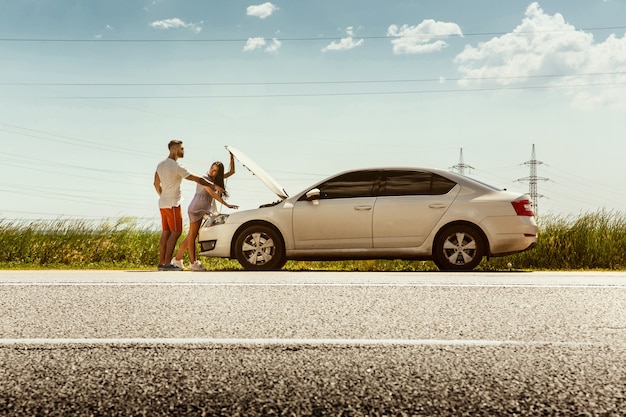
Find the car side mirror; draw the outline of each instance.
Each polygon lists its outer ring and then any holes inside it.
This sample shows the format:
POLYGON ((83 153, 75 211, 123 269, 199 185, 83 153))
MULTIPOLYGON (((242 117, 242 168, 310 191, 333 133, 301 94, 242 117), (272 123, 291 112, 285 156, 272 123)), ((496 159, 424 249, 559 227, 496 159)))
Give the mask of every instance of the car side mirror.
POLYGON ((319 204, 320 194, 321 194, 319 189, 317 188, 313 188, 315 189, 310 190, 306 193, 306 197, 308 201, 312 201, 314 205, 315 204, 319 204))

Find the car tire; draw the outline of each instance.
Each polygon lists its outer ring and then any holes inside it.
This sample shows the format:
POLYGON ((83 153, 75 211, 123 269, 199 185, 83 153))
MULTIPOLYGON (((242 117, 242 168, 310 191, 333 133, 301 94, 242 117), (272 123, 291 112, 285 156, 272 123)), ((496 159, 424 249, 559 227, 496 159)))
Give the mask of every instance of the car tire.
POLYGON ((253 225, 246 228, 239 233, 235 242, 235 254, 238 261, 245 270, 278 270, 282 268, 286 262, 284 245, 279 233, 269 226, 261 225, 253 225))
POLYGON ((486 251, 486 245, 482 234, 477 228, 466 225, 452 225, 447 227, 439 233, 434 245, 433 259, 439 270, 446 271, 471 271, 480 263, 486 251))

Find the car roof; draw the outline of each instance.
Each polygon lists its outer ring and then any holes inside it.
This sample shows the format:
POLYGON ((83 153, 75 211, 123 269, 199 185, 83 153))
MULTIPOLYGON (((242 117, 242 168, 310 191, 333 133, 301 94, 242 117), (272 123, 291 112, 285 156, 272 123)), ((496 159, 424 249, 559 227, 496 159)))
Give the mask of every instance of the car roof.
POLYGON ((379 167, 373 166, 375 167, 354 168, 338 172, 319 181, 315 184, 320 184, 330 179, 347 173, 363 171, 396 171, 401 170, 430 172, 451 180, 462 185, 469 186, 474 186, 490 190, 503 191, 498 187, 494 186, 479 180, 444 169, 410 166, 389 166, 379 167))

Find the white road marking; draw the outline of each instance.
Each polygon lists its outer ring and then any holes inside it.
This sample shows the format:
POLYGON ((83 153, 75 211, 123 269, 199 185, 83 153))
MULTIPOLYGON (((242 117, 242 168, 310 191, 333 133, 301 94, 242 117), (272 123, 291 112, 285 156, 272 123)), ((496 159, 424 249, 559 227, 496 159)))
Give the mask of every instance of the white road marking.
POLYGON ((184 287, 188 286, 205 287, 447 287, 470 288, 484 287, 491 288, 581 288, 588 289, 611 288, 626 288, 626 283, 604 284, 570 284, 566 283, 560 284, 547 283, 543 284, 499 283, 478 283, 474 284, 460 283, 411 282, 399 283, 395 282, 377 283, 265 283, 243 282, 173 282, 167 283, 159 282, 37 282, 0 282, 0 287, 43 287, 66 286, 97 287, 114 287, 137 286, 162 287, 184 287))
POLYGON ((569 347, 592 346, 601 346, 605 344, 594 342, 527 341, 504 340, 422 339, 329 339, 297 338, 293 339, 281 338, 7 338, 0 340, 0 346, 25 345, 236 345, 279 346, 283 345, 296 346, 427 346, 562 346, 569 347))
POLYGON ((626 271, 594 271, 540 272, 456 273, 404 272, 345 272, 338 273, 315 271, 301 271, 293 272, 285 271, 259 272, 215 271, 208 273, 171 273, 152 271, 72 271, 50 270, 48 271, 0 271, 0 286, 122 286, 152 286, 156 287, 191 286, 235 286, 332 287, 459 287, 474 288, 478 287, 551 288, 598 288, 621 289, 626 287, 626 271))

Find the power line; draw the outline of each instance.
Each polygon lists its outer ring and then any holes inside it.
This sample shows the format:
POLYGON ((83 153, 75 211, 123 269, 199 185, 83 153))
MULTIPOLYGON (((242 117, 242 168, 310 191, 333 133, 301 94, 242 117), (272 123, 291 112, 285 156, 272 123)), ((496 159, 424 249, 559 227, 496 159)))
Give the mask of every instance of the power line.
MULTIPOLYGON (((250 37, 245 38, 231 38, 183 39, 104 39, 100 38, 80 39, 46 38, 0 38, 0 42, 12 42, 27 43, 31 42, 56 43, 234 43, 247 42, 250 37)), ((356 39, 375 40, 389 40, 406 38, 437 37, 470 37, 493 36, 501 36, 506 34, 525 35, 535 33, 558 33, 602 31, 611 30, 621 30, 626 29, 626 26, 606 26, 602 27, 592 27, 575 29, 551 30, 520 31, 516 32, 473 32, 460 34, 452 34, 440 35, 431 33, 417 34, 409 36, 392 36, 388 35, 366 36, 351 36, 356 39)), ((330 37, 326 36, 281 38, 270 35, 267 38, 275 39, 282 42, 294 42, 335 41, 347 37, 345 36, 334 36, 330 37)))
POLYGON ((28 221, 29 223, 38 222, 53 222, 66 220, 72 218, 88 221, 109 221, 115 219, 120 220, 129 219, 140 221, 157 221, 158 215, 150 217, 142 217, 125 215, 101 217, 87 217, 83 215, 62 213, 63 214, 32 211, 1 210, 0 213, 0 223, 4 222, 5 224, 9 221, 20 222, 28 221), (27 215, 48 216, 55 216, 55 219, 33 218, 12 218, 2 217, 2 213, 11 213, 27 215))
MULTIPOLYGON (((130 177, 141 178, 145 178, 145 173, 133 171, 123 171, 111 169, 107 169, 69 164, 53 160, 47 160, 31 157, 33 156, 25 156, 4 152, 1 156, 8 156, 12 158, 5 158, 0 157, 0 161, 5 161, 4 164, 19 167, 25 167, 29 169, 33 168, 33 163, 37 162, 36 166, 41 166, 40 163, 61 168, 66 168, 101 173, 109 175, 117 175, 122 176, 126 181, 130 177), (20 163, 13 159, 14 158, 20 158, 24 162, 20 163)), ((39 170, 45 172, 53 172, 55 171, 39 170)))
MULTIPOLYGON (((296 81, 258 82, 212 82, 208 83, 204 82, 182 83, 66 83, 14 82, 0 82, 0 85, 11 86, 70 86, 109 87, 113 86, 122 87, 144 87, 167 86, 179 87, 226 86, 260 86, 309 85, 376 84, 409 83, 434 82, 439 83, 443 80, 440 78, 423 78, 421 79, 401 79, 391 80, 387 79, 371 80, 364 80, 296 81)), ((573 77, 615 76, 624 74, 619 71, 612 72, 582 73, 556 74, 533 75, 513 76, 483 77, 445 78, 445 82, 472 81, 485 81, 526 79, 541 79, 573 77)))
POLYGON ((524 90, 539 90, 573 88, 588 88, 592 87, 621 86, 626 85, 626 82, 602 82, 600 83, 583 83, 554 85, 532 86, 507 86, 480 88, 462 88, 438 90, 387 91, 371 92, 343 92, 321 93, 296 93, 274 94, 210 95, 148 96, 43 96, 38 98, 45 99, 72 100, 143 100, 147 99, 158 100, 181 99, 187 100, 194 99, 239 99, 262 98, 282 98, 307 97, 361 96, 372 95, 374 96, 387 95, 407 95, 430 94, 460 93, 473 92, 507 91, 524 90))
POLYGON ((156 157, 156 154, 152 154, 142 151, 129 149, 118 145, 108 145, 76 137, 33 129, 12 124, 4 123, 0 122, 0 126, 4 126, 15 130, 0 129, 1 132, 17 135, 30 137, 47 141, 88 148, 99 150, 102 150, 119 154, 127 154, 135 156, 148 157, 156 157), (50 137, 39 136, 41 135, 50 136, 50 137))

